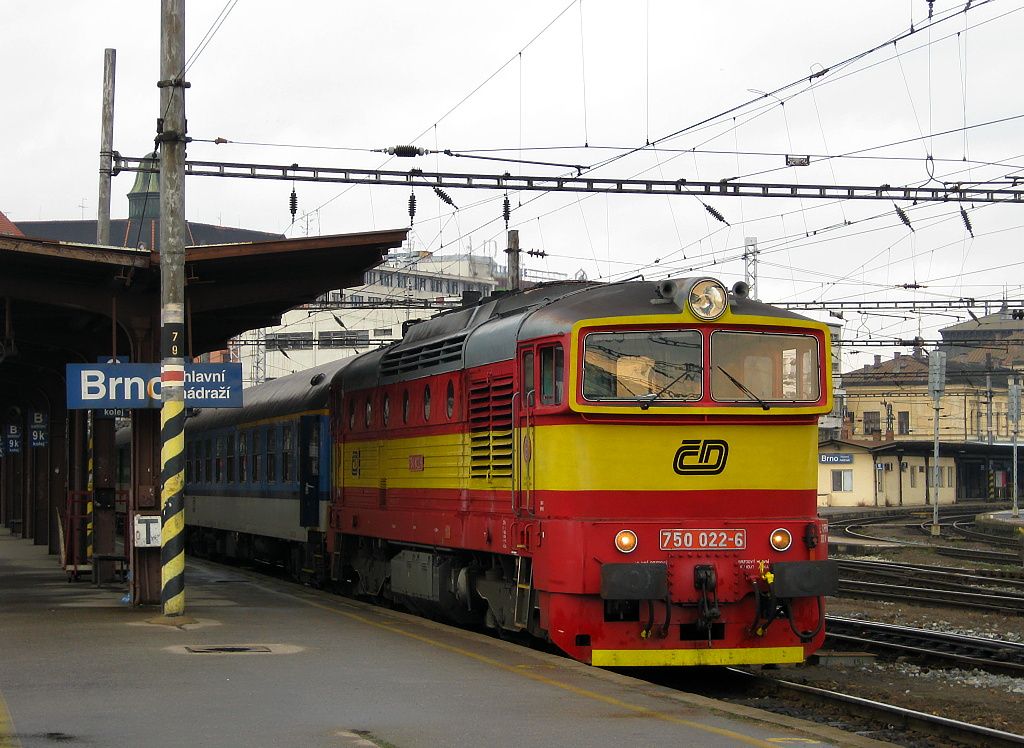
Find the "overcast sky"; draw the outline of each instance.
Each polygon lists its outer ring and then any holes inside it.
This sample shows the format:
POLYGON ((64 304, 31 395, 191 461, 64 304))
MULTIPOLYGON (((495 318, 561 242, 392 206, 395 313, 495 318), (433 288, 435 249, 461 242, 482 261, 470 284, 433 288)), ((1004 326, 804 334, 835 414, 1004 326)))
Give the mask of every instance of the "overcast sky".
MULTIPOLYGON (((367 150, 403 144, 504 157, 590 166, 651 141, 659 144, 591 172, 595 176, 717 180, 726 178, 819 184, 914 185, 995 180, 1024 173, 1023 118, 984 126, 993 120, 1024 115, 1020 78, 1024 1, 976 0, 964 15, 963 4, 936 0, 930 28, 926 0, 865 0, 858 3, 643 0, 589 0, 503 4, 472 2, 282 2, 209 0, 187 3, 187 51, 192 53, 225 8, 231 11, 188 71, 189 159, 376 168, 387 158, 367 150), (694 130, 690 126, 799 79, 801 83, 694 130), (843 67, 836 64, 910 30, 912 22, 919 32, 843 67), (811 167, 783 168, 785 153, 813 155, 811 167), (874 158, 818 158, 855 151, 874 158), (806 78, 825 66, 829 71, 810 85, 806 78), (219 137, 235 142, 225 146, 200 141, 219 137)), ((758 292, 763 300, 1022 298, 1024 205, 967 205, 975 237, 967 235, 957 204, 904 205, 916 231, 905 228, 890 202, 717 198, 705 200, 732 225, 719 224, 696 198, 523 193, 509 195, 523 248, 544 249, 549 257, 525 261, 534 270, 604 279, 712 274, 731 284, 742 276, 743 237, 756 236, 762 251, 758 292)), ((117 49, 115 150, 138 157, 152 149, 158 105, 159 2, 5 2, 5 35, 0 50, 4 105, 0 210, 15 220, 95 218, 103 49, 117 49)), ((187 180, 186 213, 191 220, 302 236, 408 226, 406 188, 298 183, 299 219, 293 226, 287 206, 292 183, 194 177, 187 180)), ((505 259, 501 193, 448 189, 457 212, 420 187, 413 235, 416 247, 446 254, 472 249, 505 259)), ((935 336, 954 317, 847 314, 846 337, 935 336)), ((388 161, 386 168, 555 175, 566 168, 432 156, 388 161)), ((133 174, 115 177, 113 216, 124 217, 133 174)))

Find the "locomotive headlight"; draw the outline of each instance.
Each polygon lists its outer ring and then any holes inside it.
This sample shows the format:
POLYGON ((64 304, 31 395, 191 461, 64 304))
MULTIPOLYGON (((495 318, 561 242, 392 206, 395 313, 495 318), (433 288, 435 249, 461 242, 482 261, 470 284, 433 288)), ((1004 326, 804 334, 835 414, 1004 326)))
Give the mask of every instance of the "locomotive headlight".
POLYGON ((790 532, 782 527, 773 531, 770 537, 770 542, 773 548, 777 551, 786 551, 791 547, 792 541, 792 537, 790 532))
POLYGON ((638 542, 637 534, 631 530, 620 530, 616 535, 614 540, 616 548, 623 553, 630 553, 636 549, 638 542))
POLYGON ((695 282, 690 291, 688 302, 691 312, 700 319, 707 320, 713 320, 722 315, 726 309, 728 302, 728 294, 726 289, 719 281, 712 279, 703 279, 695 282))

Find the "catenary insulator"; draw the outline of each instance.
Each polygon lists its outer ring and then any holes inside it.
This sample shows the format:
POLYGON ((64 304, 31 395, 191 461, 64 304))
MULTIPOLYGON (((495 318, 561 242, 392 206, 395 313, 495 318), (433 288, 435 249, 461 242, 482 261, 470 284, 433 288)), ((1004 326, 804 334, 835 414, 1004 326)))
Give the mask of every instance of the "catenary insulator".
POLYGON ((509 199, 506 194, 503 201, 503 210, 502 214, 507 228, 510 220, 510 203, 509 199))
POLYGON ((410 226, 414 221, 416 210, 416 201, 415 194, 411 193, 409 197, 408 206, 408 210, 410 218, 410 226))
POLYGON ((294 187, 290 195, 289 204, 291 216, 294 222, 297 212, 297 194, 294 187))

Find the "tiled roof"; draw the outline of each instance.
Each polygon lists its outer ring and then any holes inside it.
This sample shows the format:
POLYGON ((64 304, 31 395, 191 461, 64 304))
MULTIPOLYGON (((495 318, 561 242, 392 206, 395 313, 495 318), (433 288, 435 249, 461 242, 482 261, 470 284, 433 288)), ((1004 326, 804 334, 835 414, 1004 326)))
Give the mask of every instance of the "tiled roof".
POLYGON ((12 222, 0 211, 0 235, 23 236, 23 234, 16 225, 12 222))

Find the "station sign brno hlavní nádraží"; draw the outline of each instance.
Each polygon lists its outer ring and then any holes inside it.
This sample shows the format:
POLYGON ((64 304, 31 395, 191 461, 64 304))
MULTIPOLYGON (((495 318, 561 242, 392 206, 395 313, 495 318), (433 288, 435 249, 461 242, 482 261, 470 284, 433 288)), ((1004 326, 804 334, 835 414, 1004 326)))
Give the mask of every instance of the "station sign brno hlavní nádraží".
MULTIPOLYGON (((135 363, 131 364, 114 363, 110 364, 66 364, 67 409, 72 409, 159 408, 161 404, 160 364, 135 363)), ((185 406, 199 408, 242 408, 242 372, 240 363, 216 363, 212 364, 186 364, 184 378, 185 406)))

